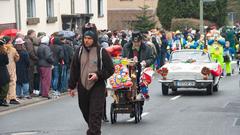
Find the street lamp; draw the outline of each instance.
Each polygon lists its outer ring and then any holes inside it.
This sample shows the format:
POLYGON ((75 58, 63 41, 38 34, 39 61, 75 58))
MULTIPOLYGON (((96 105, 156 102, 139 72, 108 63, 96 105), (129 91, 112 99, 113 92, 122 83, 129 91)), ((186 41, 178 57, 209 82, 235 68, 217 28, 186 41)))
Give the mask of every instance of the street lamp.
POLYGON ((206 2, 214 2, 217 0, 200 0, 200 33, 203 34, 204 32, 204 28, 203 15, 203 3, 206 2))

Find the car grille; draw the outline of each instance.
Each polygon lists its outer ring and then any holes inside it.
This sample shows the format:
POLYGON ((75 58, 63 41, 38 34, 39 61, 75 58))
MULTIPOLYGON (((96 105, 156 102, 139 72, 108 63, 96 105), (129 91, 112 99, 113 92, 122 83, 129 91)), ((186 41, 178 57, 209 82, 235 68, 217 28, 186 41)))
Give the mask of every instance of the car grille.
POLYGON ((177 72, 173 73, 169 73, 167 77, 168 80, 196 80, 203 79, 203 77, 200 73, 188 72, 181 73, 177 72))

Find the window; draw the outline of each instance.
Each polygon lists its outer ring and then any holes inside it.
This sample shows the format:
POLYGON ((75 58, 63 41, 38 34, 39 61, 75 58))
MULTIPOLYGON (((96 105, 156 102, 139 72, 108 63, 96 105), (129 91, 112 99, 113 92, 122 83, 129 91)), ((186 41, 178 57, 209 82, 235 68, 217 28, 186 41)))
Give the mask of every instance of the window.
POLYGON ((100 17, 104 16, 103 9, 103 0, 98 0, 98 16, 100 17))
POLYGON ((27 0, 27 17, 36 17, 36 9, 35 0, 27 0))
POLYGON ((91 0, 86 0, 86 13, 90 13, 91 11, 91 0))
POLYGON ((46 6, 47 10, 47 17, 53 17, 54 15, 54 0, 46 0, 46 4, 47 8, 46 6))

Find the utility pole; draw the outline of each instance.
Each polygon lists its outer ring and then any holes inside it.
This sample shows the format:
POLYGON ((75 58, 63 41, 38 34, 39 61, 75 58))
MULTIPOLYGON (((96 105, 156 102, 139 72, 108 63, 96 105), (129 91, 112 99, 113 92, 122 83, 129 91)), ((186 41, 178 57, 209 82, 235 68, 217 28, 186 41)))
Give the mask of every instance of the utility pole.
POLYGON ((16 0, 14 1, 15 3, 15 13, 16 27, 18 30, 21 30, 21 15, 20 4, 20 0, 16 0))
POLYGON ((204 2, 214 2, 217 0, 200 0, 200 5, 199 3, 200 7, 200 33, 203 34, 204 32, 204 28, 203 15, 203 6, 204 2))
POLYGON ((200 34, 203 34, 204 33, 204 29, 203 16, 203 0, 200 0, 200 34))

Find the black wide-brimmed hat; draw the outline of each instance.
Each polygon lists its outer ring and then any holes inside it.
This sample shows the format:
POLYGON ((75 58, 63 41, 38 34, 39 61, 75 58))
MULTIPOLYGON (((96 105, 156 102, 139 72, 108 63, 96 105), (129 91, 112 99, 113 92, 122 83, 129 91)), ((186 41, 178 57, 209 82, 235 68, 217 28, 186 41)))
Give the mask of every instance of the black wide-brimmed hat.
POLYGON ((132 41, 133 41, 137 42, 142 40, 142 35, 140 31, 136 30, 137 31, 133 31, 132 34, 132 41))

